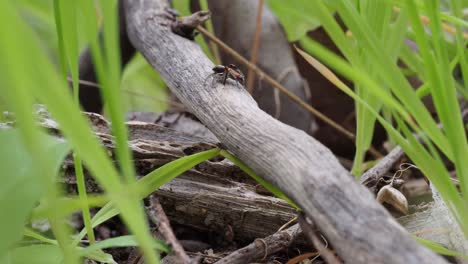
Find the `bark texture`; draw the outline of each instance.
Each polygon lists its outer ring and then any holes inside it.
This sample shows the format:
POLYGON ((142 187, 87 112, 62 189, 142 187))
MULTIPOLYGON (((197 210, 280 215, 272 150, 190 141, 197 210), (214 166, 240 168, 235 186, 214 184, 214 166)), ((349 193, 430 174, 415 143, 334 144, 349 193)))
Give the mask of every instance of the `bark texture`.
POLYGON ((212 72, 213 65, 201 50, 197 44, 172 33, 167 25, 170 21, 162 14, 169 5, 167 0, 126 0, 127 24, 129 37, 133 44, 161 75, 172 91, 188 109, 198 117, 228 149, 260 175, 280 188, 300 206, 306 214, 326 236, 342 258, 351 263, 445 263, 441 257, 415 242, 381 205, 376 202, 371 193, 352 178, 328 149, 304 132, 283 124, 258 108, 257 104, 247 92, 231 81, 224 86, 218 82, 205 81, 212 72))

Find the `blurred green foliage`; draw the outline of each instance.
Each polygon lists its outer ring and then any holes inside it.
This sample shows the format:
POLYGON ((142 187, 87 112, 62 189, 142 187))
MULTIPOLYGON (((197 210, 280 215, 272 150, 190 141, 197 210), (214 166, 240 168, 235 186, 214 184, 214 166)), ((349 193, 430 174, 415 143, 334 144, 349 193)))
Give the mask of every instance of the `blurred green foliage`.
MULTIPOLYGON (((141 55, 136 54, 125 68, 122 78, 121 88, 124 104, 122 107, 128 111, 162 112, 166 110, 168 106, 168 89, 158 73, 151 67, 141 55)), ((14 0, 19 10, 22 17, 37 35, 41 46, 48 56, 59 69, 59 58, 58 41, 54 17, 53 0, 14 0)), ((85 49, 88 41, 82 24, 78 23, 77 27, 78 33, 78 44, 79 50, 85 49)), ((97 15, 101 14, 99 1, 96 1, 97 15)), ((185 5, 188 9, 188 1, 179 1, 181 7, 185 5)))

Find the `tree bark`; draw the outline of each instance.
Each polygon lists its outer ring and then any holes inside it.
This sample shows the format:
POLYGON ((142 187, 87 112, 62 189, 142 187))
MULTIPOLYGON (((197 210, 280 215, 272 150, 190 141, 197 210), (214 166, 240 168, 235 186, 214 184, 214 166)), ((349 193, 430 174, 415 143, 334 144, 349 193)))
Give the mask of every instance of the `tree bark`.
POLYGON ((198 117, 216 136, 226 148, 242 160, 258 174, 277 186, 296 202, 306 214, 326 236, 341 257, 349 263, 446 263, 441 257, 415 242, 384 208, 375 201, 371 193, 352 178, 328 149, 304 132, 284 124, 273 118, 259 109, 256 103, 248 93, 230 80, 225 86, 217 82, 205 81, 212 72, 213 63, 205 56, 197 44, 172 33, 167 25, 170 21, 164 13, 169 4, 164 0, 126 0, 127 26, 129 37, 133 44, 160 74, 172 91, 188 109, 198 117))

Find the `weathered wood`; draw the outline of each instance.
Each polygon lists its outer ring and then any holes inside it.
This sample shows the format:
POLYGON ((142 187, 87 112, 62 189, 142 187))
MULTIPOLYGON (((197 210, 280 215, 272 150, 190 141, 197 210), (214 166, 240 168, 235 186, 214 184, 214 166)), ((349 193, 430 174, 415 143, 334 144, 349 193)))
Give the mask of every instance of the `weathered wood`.
MULTIPOLYGON (((263 194, 261 189, 256 188, 257 183, 244 173, 236 166, 227 160, 221 159, 213 159, 198 165, 155 191, 170 220, 176 223, 188 226, 200 231, 218 232, 223 240, 249 241, 259 237, 264 237, 276 232, 282 225, 296 216, 296 211, 283 200, 263 194)), ((216 147, 216 142, 209 138, 196 137, 157 125, 143 122, 128 122, 127 126, 130 132, 129 146, 133 154, 137 175, 143 176, 166 163, 189 154, 216 147)), ((109 123, 98 114, 86 113, 96 134, 111 154, 115 148, 110 131, 109 123)), ((76 192, 76 181, 73 160, 71 156, 64 161, 64 180, 70 192, 76 192)), ((44 112, 41 116, 41 125, 59 136, 59 125, 44 112)), ((87 176, 86 186, 88 192, 101 192, 100 188, 91 177, 87 176)))
POLYGON ((224 86, 218 83, 212 87, 206 80, 211 73, 212 64, 197 44, 172 33, 168 27, 163 25, 169 23, 163 14, 168 5, 168 1, 160 0, 126 0, 127 24, 129 37, 133 44, 156 69, 180 101, 206 125, 226 147, 260 175, 280 188, 300 206, 306 214, 326 236, 343 259, 350 263, 446 263, 441 257, 415 242, 393 218, 373 198, 372 194, 352 178, 328 149, 304 132, 281 123, 259 109, 256 103, 246 91, 230 81, 224 86))

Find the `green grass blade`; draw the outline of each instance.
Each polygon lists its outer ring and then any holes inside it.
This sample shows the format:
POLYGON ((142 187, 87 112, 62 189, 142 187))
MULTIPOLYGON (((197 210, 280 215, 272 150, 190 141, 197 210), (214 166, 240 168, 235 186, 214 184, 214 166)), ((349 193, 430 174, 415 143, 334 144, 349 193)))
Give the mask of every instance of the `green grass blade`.
MULTIPOLYGON (((87 256, 96 251, 109 248, 122 247, 132 247, 139 246, 134 236, 128 235, 126 236, 122 236, 110 238, 99 242, 93 245, 87 247, 79 251, 80 256, 87 256)), ((166 253, 169 253, 170 251, 169 247, 165 245, 162 241, 154 240, 153 248, 166 253)))
POLYGON ((228 152, 224 150, 221 150, 220 155, 228 159, 235 164, 251 177, 272 193, 277 197, 282 199, 289 203, 290 205, 298 210, 300 210, 300 208, 288 197, 283 193, 275 186, 266 181, 258 175, 240 160, 239 159, 228 152))
MULTIPOLYGON (((101 2, 103 15, 103 45, 101 46, 98 39, 97 19, 95 14, 94 5, 94 1, 91 0, 79 1, 81 10, 86 18, 86 23, 85 27, 90 43, 91 51, 97 76, 101 85, 101 89, 105 103, 112 125, 112 132, 115 137, 117 158, 125 180, 127 184, 132 184, 136 181, 134 169, 132 161, 132 156, 127 144, 128 132, 124 120, 124 114, 122 111, 122 102, 120 92, 116 92, 120 86, 120 76, 121 72, 118 33, 118 1, 113 0, 101 2)), ((116 205, 121 209, 125 209, 126 213, 122 214, 122 218, 129 228, 134 234, 140 243, 140 246, 148 263, 159 263, 159 258, 154 252, 151 245, 152 239, 148 227, 148 225, 141 202, 137 200, 133 193, 129 192, 128 195, 124 195, 125 199, 121 200, 117 197, 110 195, 111 198, 120 200, 116 205)))
POLYGON ((461 257, 465 259, 468 259, 468 255, 465 255, 461 253, 448 249, 442 245, 438 243, 428 240, 413 236, 413 238, 421 244, 427 247, 433 251, 442 255, 458 257, 461 257))
MULTIPOLYGON (((189 156, 183 157, 168 163, 153 171, 138 181, 132 190, 137 195, 139 199, 143 199, 168 182, 186 171, 202 162, 215 157, 219 154, 219 148, 213 149, 194 154, 189 156)), ((112 203, 108 203, 96 213, 92 220, 93 227, 95 227, 120 213, 119 209, 115 208, 112 203)), ((83 229, 75 239, 76 244, 83 238, 86 233, 83 229)))
POLYGON ((54 9, 55 21, 56 29, 58 40, 58 44, 60 64, 61 71, 63 76, 67 76, 67 62, 65 54, 63 30, 62 22, 61 5, 61 1, 59 0, 54 0, 54 9))
POLYGON ((445 42, 441 27, 439 13, 439 6, 438 1, 431 0, 424 3, 429 13, 431 31, 432 31, 431 44, 427 38, 426 33, 419 19, 419 15, 418 10, 414 2, 408 1, 406 6, 410 14, 415 35, 424 63, 428 71, 428 75, 432 97, 438 114, 446 132, 450 147, 448 148, 452 154, 452 160, 455 164, 456 171, 460 181, 460 186, 465 199, 468 199, 468 165, 466 161, 468 158, 468 146, 462 120, 456 92, 450 69, 447 51, 445 47, 445 42))
MULTIPOLYGON (((33 166, 35 158, 28 151, 27 147, 22 140, 21 135, 18 129, 10 129, 8 130, 0 130, 0 167, 2 170, 2 183, 0 187, 0 211, 5 213, 0 226, 0 232, 2 235, 0 242, 0 259, 17 241, 21 240, 24 223, 28 221, 31 210, 38 201, 47 194, 52 187, 60 165, 70 149, 68 145, 49 136, 41 133, 39 138, 44 146, 43 153, 45 153, 50 157, 49 162, 46 166, 47 171, 53 172, 45 178, 38 174, 37 167, 33 166)), ((44 217, 50 217, 49 214, 44 217)))
MULTIPOLYGON (((72 79, 75 104, 79 105, 79 70, 78 62, 79 58, 76 14, 76 5, 75 1, 54 0, 54 10, 57 28, 59 51, 60 62, 65 64, 61 65, 62 72, 64 80, 67 80, 67 65, 69 69, 72 79)), ((87 206, 87 197, 82 162, 80 158, 75 154, 73 154, 75 172, 79 197, 84 200, 82 212, 83 221, 87 230, 88 239, 92 245, 95 241, 95 237, 91 224, 91 218, 89 210, 87 206)))
POLYGON ((424 134, 419 135, 424 138, 431 151, 430 155, 423 146, 412 134, 398 115, 394 115, 398 123, 409 140, 404 139, 400 133, 389 123, 383 118, 364 100, 355 93, 341 81, 328 69, 312 57, 298 49, 301 55, 324 76, 339 88, 354 99, 357 102, 367 108, 370 113, 374 115, 387 131, 392 138, 399 144, 408 155, 428 177, 441 194, 460 225, 465 230, 467 221, 462 221, 468 217, 468 211, 458 195, 455 187, 451 181, 448 173, 444 166, 444 164, 440 158, 438 153, 424 134))
MULTIPOLYGON (((89 126, 80 112, 78 107, 73 103, 65 82, 60 80, 57 73, 51 63, 46 58, 44 54, 39 48, 32 32, 24 27, 24 22, 19 19, 15 11, 8 7, 9 1, 2 1, 0 10, 2 14, 1 19, 9 19, 3 24, 9 27, 0 27, 3 36, 8 36, 8 41, 3 41, 0 46, 0 53, 4 55, 4 51, 8 51, 5 57, 10 59, 8 68, 11 72, 6 72, 7 76, 11 76, 14 84, 0 87, 15 87, 11 89, 6 89, 8 94, 14 89, 15 93, 21 92, 21 96, 15 96, 13 102, 18 103, 19 99, 24 100, 34 96, 47 105, 48 109, 60 126, 63 134, 83 160, 92 174, 122 212, 122 217, 132 231, 136 231, 135 234, 141 243, 146 255, 151 255, 152 261, 149 263, 157 263, 156 259, 150 245, 151 238, 149 231, 145 230, 147 224, 140 205, 134 204, 128 196, 123 195, 125 188, 121 185, 119 177, 105 151, 91 131, 89 126), (16 88, 23 85, 25 90, 16 88), (11 27, 16 31, 11 35, 11 27), (42 67, 35 67, 38 63, 42 67), (36 89, 39 85, 43 89, 36 89), (117 192, 120 195, 112 195, 117 192), (31 61, 36 62, 31 65, 31 61), (27 49, 28 53, 24 53, 27 49)), ((30 115, 32 107, 24 107, 19 111, 30 115)), ((57 238, 68 239, 68 235, 64 231, 58 233, 57 238)), ((34 147, 40 146, 36 140, 29 139, 34 147)), ((37 157, 45 157, 37 151, 37 157)), ((35 130, 23 129, 27 132, 35 130)))
MULTIPOLYGON (((393 60, 384 52, 384 48, 379 40, 362 18, 360 18, 352 3, 348 0, 333 2, 340 16, 356 38, 360 41, 361 46, 365 49, 370 60, 381 78, 409 111, 410 111, 414 118, 424 131, 426 131, 431 138, 444 153, 451 159, 454 159, 453 154, 450 150, 447 139, 437 127, 436 123, 432 118, 419 98, 418 98, 413 89, 393 60)), ((327 26, 324 22, 323 24, 327 29, 327 26)))
POLYGON ((57 199, 51 204, 46 204, 45 202, 41 202, 40 205, 33 209, 31 213, 31 220, 35 220, 44 219, 48 215, 54 213, 60 213, 55 217, 64 217, 78 211, 80 211, 85 207, 90 208, 99 207, 103 206, 109 202, 109 198, 105 195, 88 195, 86 201, 84 201, 78 197, 64 197, 57 199), (56 210, 53 209, 56 208, 56 210))
POLYGON ((134 169, 131 162, 132 158, 127 142, 128 132, 125 123, 124 115, 121 110, 122 104, 120 93, 116 92, 117 87, 120 87, 120 60, 118 34, 117 11, 117 1, 113 0, 103 1, 103 46, 100 45, 98 37, 98 24, 94 7, 94 1, 90 0, 79 1, 84 18, 86 16, 85 27, 87 35, 90 40, 91 51, 98 79, 101 85, 101 90, 112 125, 112 132, 115 137, 116 145, 117 158, 122 169, 122 173, 129 184, 135 181, 135 176, 134 169))
MULTIPOLYGON (((26 147, 34 159, 31 165, 44 182, 45 186, 48 186, 49 176, 54 174, 50 165, 51 159, 43 154, 46 146, 41 140, 40 129, 36 127, 36 123, 33 114, 34 92, 31 91, 37 84, 38 73, 31 61, 38 62, 31 59, 29 46, 34 45, 35 41, 29 42, 25 42, 22 38, 29 33, 28 29, 21 20, 16 9, 12 6, 10 1, 0 1, 0 34, 4 39, 0 44, 0 54, 5 61, 0 63, 0 67, 4 70, 0 79, 0 87, 2 95, 9 107, 15 114, 22 137, 26 147), (8 61, 8 65, 3 64, 8 61)), ((69 231, 63 222, 56 219, 49 218, 53 232, 57 238, 64 253, 65 260, 71 263, 78 263, 78 259, 73 248, 68 244, 69 231)), ((49 186, 46 191, 44 199, 49 201, 55 199, 57 195, 57 191, 54 185, 49 186)))
MULTIPOLYGON (((381 40, 387 51, 395 61, 399 51, 404 33, 406 29, 400 26, 405 24, 404 14, 400 16, 396 27, 392 31, 391 24, 392 6, 384 0, 359 0, 359 6, 360 14, 371 27, 373 31, 381 40)), ((367 150, 371 145, 374 133, 375 117, 370 113, 360 104, 356 104, 356 152, 352 172, 356 176, 362 175, 364 157, 367 150)), ((382 106, 380 98, 373 96, 369 89, 356 83, 355 88, 357 95, 363 99, 378 112, 382 106)), ((359 39, 357 42, 357 53, 362 64, 365 70, 371 78, 378 79, 372 63, 368 58, 365 49, 359 48, 359 39)))
POLYGON ((343 61, 339 56, 328 50, 321 45, 314 41, 308 38, 305 38, 300 41, 302 47, 307 51, 316 57, 327 62, 331 68, 335 69, 338 72, 355 83, 359 83, 366 87, 374 87, 371 90, 374 96, 379 97, 384 105, 386 105, 389 109, 393 109, 403 116, 404 116, 409 120, 409 115, 407 111, 402 107, 398 101, 391 97, 389 93, 383 89, 379 88, 380 84, 379 84, 368 76, 365 72, 353 67, 348 63, 343 61))

